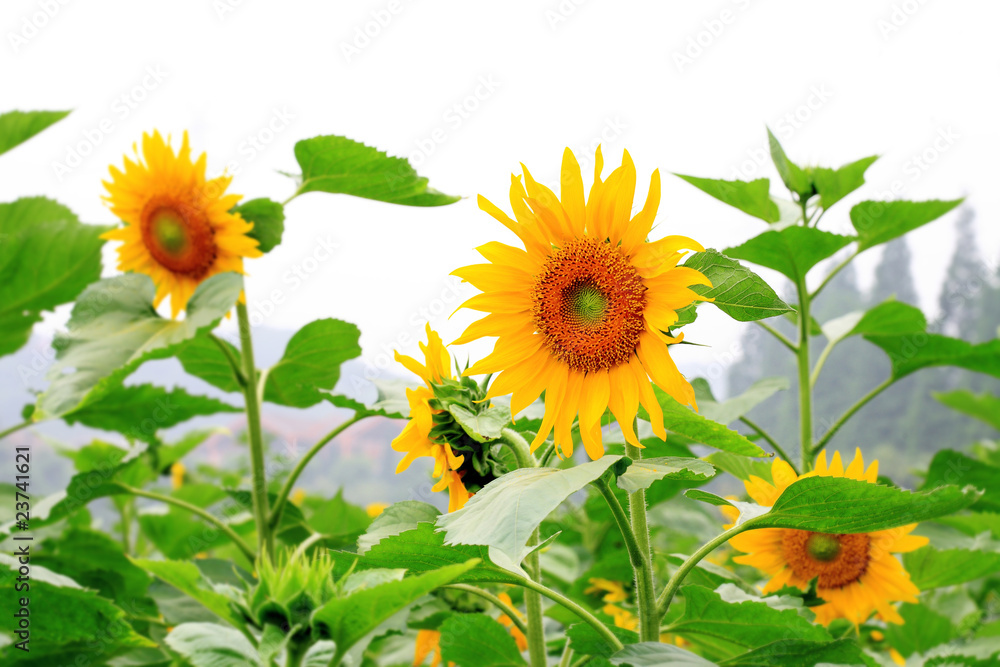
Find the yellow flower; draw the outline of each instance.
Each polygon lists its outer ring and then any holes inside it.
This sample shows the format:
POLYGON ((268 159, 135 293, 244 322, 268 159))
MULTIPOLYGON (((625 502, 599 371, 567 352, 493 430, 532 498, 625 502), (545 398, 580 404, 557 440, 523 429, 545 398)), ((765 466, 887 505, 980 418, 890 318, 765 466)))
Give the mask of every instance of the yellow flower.
POLYGON ((610 603, 627 601, 628 595, 624 588, 624 583, 601 578, 591 578, 587 581, 591 584, 584 592, 586 594, 598 594, 605 593, 602 599, 606 602, 610 603))
POLYGON ((179 489, 183 484, 186 468, 182 462, 176 462, 171 465, 170 471, 171 475, 171 486, 173 490, 179 489))
POLYGON ((634 631, 638 629, 638 618, 628 610, 622 608, 612 604, 607 604, 601 609, 607 614, 612 617, 616 627, 634 631))
MULTIPOLYGON (((499 623, 507 628, 514 639, 518 648, 522 652, 528 649, 527 637, 523 633, 506 614, 502 614, 496 619, 499 623)), ((515 611, 519 618, 523 619, 524 615, 514 606, 510 596, 506 593, 499 593, 497 597, 515 611)))
POLYGON ((889 653, 890 657, 895 664, 901 667, 904 667, 906 664, 906 659, 894 648, 890 648, 889 653))
POLYGON ((464 461, 464 456, 455 454, 449 444, 434 442, 430 437, 435 412, 428 403, 433 397, 432 383, 452 378, 450 367, 450 358, 441 338, 428 324, 426 328, 428 343, 419 345, 425 357, 425 365, 410 357, 395 352, 395 359, 424 380, 425 386, 406 390, 407 397, 410 408, 409 420, 400 435, 393 440, 391 445, 394 450, 406 453, 395 470, 397 474, 407 469, 414 460, 421 457, 431 457, 435 461, 433 475, 440 480, 432 487, 433 491, 449 490, 449 513, 463 507, 470 496, 463 483, 459 469, 464 461))
POLYGON ((367 505, 365 509, 367 514, 370 518, 374 518, 380 515, 389 505, 386 503, 372 503, 367 505))
MULTIPOLYGON (((430 667, 438 667, 441 662, 441 649, 440 644, 441 634, 438 630, 420 629, 417 634, 413 666, 418 667, 422 664, 427 656, 432 655, 430 667)), ((449 667, 453 666, 455 663, 449 661, 449 667)))
POLYGON ((301 506, 305 500, 307 496, 306 491, 300 488, 296 488, 293 492, 290 498, 291 503, 296 506, 301 506))
POLYGON ((170 295, 172 316, 176 318, 200 283, 213 275, 223 272, 243 273, 243 257, 261 257, 257 241, 247 235, 254 226, 231 211, 242 195, 224 194, 232 179, 228 175, 206 181, 206 154, 193 161, 186 131, 177 154, 155 130, 152 135, 143 134, 142 157, 136 152, 135 160, 125 157, 123 171, 110 166, 111 181, 104 182, 108 195, 104 199, 112 211, 126 225, 105 233, 102 238, 124 242, 118 249, 118 269, 125 271, 135 271, 148 275, 156 285, 155 307, 170 295))
POLYGON ((602 181, 603 158, 598 147, 594 183, 585 202, 580 167, 571 150, 564 151, 560 198, 533 179, 523 164, 524 182, 512 175, 510 199, 516 221, 480 195, 479 206, 520 237, 524 249, 493 241, 477 248, 489 263, 460 268, 453 273, 484 292, 464 302, 463 307, 489 314, 471 325, 454 344, 463 344, 484 337, 498 337, 492 353, 467 370, 466 375, 500 373, 491 386, 488 398, 512 393, 511 412, 516 414, 545 392, 545 416, 531 447, 534 451, 553 431, 557 451, 564 456, 572 455, 571 425, 579 413, 580 432, 587 452, 593 460, 604 455, 599 420, 609 406, 630 444, 641 446, 632 426, 640 404, 647 409, 655 435, 665 439, 662 414, 649 379, 682 404, 696 406, 694 391, 672 361, 667 347, 682 340, 665 332, 678 321, 677 310, 701 299, 689 286, 711 284, 706 277, 694 269, 676 266, 687 250, 704 250, 696 241, 677 235, 648 243, 660 197, 659 172, 654 171, 644 208, 631 217, 636 178, 634 163, 625 151, 622 165, 602 181))
MULTIPOLYGON (((928 538, 910 535, 917 523, 897 528, 858 534, 827 534, 801 530, 769 528, 749 531, 736 536, 729 542, 735 549, 746 554, 735 558, 735 562, 752 566, 772 576, 762 591, 769 593, 788 585, 806 590, 811 580, 818 577, 816 594, 827 603, 812 608, 817 622, 826 625, 839 617, 860 625, 875 611, 885 621, 900 624, 903 620, 891 603, 897 601, 916 603, 919 590, 894 554, 912 551, 928 543, 928 538)), ((878 461, 866 468, 859 448, 855 457, 845 471, 839 452, 835 453, 828 466, 825 451, 818 459, 814 470, 798 477, 788 463, 776 459, 772 465, 772 484, 754 475, 745 484, 748 494, 760 505, 770 507, 788 486, 802 477, 817 476, 844 477, 876 484, 878 461)), ((729 506, 723 510, 732 521, 739 513, 729 506)))

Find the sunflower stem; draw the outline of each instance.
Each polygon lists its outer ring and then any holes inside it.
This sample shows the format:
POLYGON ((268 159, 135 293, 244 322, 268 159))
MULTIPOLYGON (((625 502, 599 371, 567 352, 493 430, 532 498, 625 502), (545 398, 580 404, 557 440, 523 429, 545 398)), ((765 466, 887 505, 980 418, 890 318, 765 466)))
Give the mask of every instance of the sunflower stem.
POLYGON ((501 431, 501 441, 507 445, 511 449, 515 456, 519 468, 527 468, 536 467, 538 464, 531 453, 529 444, 521 434, 510 428, 503 428, 501 431))
MULTIPOLYGON (((800 412, 801 468, 802 474, 811 471, 813 458, 812 405, 812 385, 810 351, 810 325, 812 320, 810 310, 812 296, 809 292, 805 275, 799 275, 796 280, 796 285, 799 303, 798 314, 798 343, 796 352, 797 356, 800 412)), ((804 221, 806 218, 806 200, 800 200, 804 221)))
MULTIPOLYGON (((629 507, 631 519, 631 527, 642 561, 639 566, 633 566, 635 576, 636 592, 640 623, 640 642, 656 642, 659 638, 659 625, 660 617, 656 604, 649 531, 648 527, 646 501, 644 488, 629 494, 629 507)), ((626 443, 625 454, 634 461, 641 461, 641 448, 626 443)))
POLYGON ((521 632, 527 634, 527 627, 516 609, 509 605, 499 598, 488 591, 471 585, 458 583, 442 586, 442 588, 460 590, 477 596, 488 601, 495 606, 506 615, 521 632))
POLYGON ((236 307, 241 341, 241 349, 245 382, 243 389, 248 425, 249 444, 251 456, 252 492, 255 520, 258 536, 258 551, 273 559, 274 555, 274 543, 269 514, 267 488, 256 369, 248 313, 245 303, 238 302, 236 307))
POLYGON ((32 425, 33 422, 29 420, 16 425, 2 431, 0 431, 0 439, 19 431, 32 425))
MULTIPOLYGON (((529 588, 524 592, 527 620, 527 637, 530 663, 531 667, 547 667, 547 655, 544 635, 542 602, 540 592, 529 588)), ((528 574, 531 579, 541 585, 541 571, 539 554, 536 548, 525 559, 528 574)), ((539 542, 539 531, 536 527, 527 546, 536 546, 539 542)))
POLYGON ((607 481, 602 477, 593 483, 605 499, 618 525, 625 543, 634 572, 645 565, 645 556, 640 548, 627 514, 607 481))
MULTIPOLYGON (((558 592, 528 578, 518 578, 518 585, 526 588, 525 595, 532 591, 536 591, 570 611, 592 627, 606 641, 617 651, 622 649, 623 645, 616 635, 603 623, 579 604, 558 592)), ((529 618, 529 630, 531 624, 529 618)))
POLYGON ((782 446, 765 430, 755 422, 745 417, 741 417, 740 421, 753 430, 773 448, 792 468, 798 476, 799 472, 795 463, 784 450, 782 446))

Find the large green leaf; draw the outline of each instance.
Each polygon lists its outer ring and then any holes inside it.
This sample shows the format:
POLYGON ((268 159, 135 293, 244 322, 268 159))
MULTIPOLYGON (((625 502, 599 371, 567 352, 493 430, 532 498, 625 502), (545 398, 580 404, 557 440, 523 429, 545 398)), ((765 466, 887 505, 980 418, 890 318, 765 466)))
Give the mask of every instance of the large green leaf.
POLYGON ((952 366, 1000 377, 1000 339, 978 344, 937 334, 917 332, 900 335, 864 335, 865 339, 880 347, 890 358, 893 378, 901 378, 923 368, 938 366, 952 366))
MULTIPOLYGON (((43 311, 51 311, 57 306, 74 300, 86 286, 99 278, 101 269, 101 248, 104 242, 99 236, 109 228, 82 224, 69 209, 54 201, 41 197, 33 197, 0 204, 0 356, 14 352, 28 341, 33 324, 40 320, 43 311)), ((4 142, 0 129, 0 145, 4 142)))
POLYGON ((851 221, 858 234, 858 250, 861 251, 901 236, 944 215, 962 203, 963 199, 949 201, 933 200, 919 202, 907 201, 863 201, 852 207, 850 214, 851 221))
POLYGON ((373 522, 364 509, 350 503, 343 498, 343 490, 339 489, 334 496, 311 507, 308 522, 310 528, 324 536, 328 547, 353 545, 359 537, 369 526, 373 522))
POLYGON ((851 637, 830 641, 816 641, 797 639, 782 639, 718 663, 720 667, 812 667, 816 665, 864 665, 870 663, 858 645, 851 637))
POLYGON ((300 192, 316 191, 345 194, 397 204, 416 206, 435 206, 451 204, 460 198, 446 195, 428 186, 428 179, 419 176, 406 159, 389 156, 384 152, 342 136, 327 135, 299 141, 295 147, 295 156, 302 170, 300 192))
POLYGON ((758 380, 740 395, 720 402, 698 398, 700 414, 721 424, 730 424, 737 420, 778 392, 789 389, 789 380, 784 377, 771 377, 758 380))
POLYGON ((418 527, 419 523, 433 523, 441 513, 434 505, 418 501, 402 501, 393 504, 383 510, 370 524, 365 532, 358 538, 357 547, 358 553, 364 554, 373 546, 378 544, 384 539, 418 527))
MULTIPOLYGON (((654 392, 663 412, 664 425, 667 430, 695 441, 721 450, 743 455, 757 457, 766 455, 762 449, 739 433, 682 405, 668 394, 654 385, 654 392)), ((648 415, 643 408, 639 409, 639 417, 648 421, 648 415)))
POLYGON ((967 390, 956 390, 950 392, 933 394, 938 401, 951 408, 982 421, 1000 432, 1000 398, 989 394, 976 395, 967 390))
POLYGON ((542 521, 571 495, 597 479, 609 468, 620 460, 621 456, 605 456, 599 459, 565 469, 547 467, 518 469, 492 481, 470 499, 462 509, 439 517, 436 525, 446 533, 446 544, 485 545, 490 547, 495 561, 497 551, 515 568, 533 548, 526 546, 529 538, 542 521))
POLYGON ((71 111, 31 111, 27 112, 14 110, 0 114, 0 155, 8 151, 39 133, 68 115, 71 111))
POLYGON ((630 493, 650 487, 654 482, 664 479, 687 481, 705 481, 715 475, 715 469, 711 464, 696 458, 673 457, 667 456, 632 461, 624 473, 618 476, 617 485, 622 489, 630 493))
POLYGON ((93 428, 118 432, 135 439, 151 443, 156 442, 156 431, 168 428, 197 416, 211 415, 223 412, 241 412, 242 409, 212 398, 190 394, 181 388, 169 390, 153 385, 143 384, 128 386, 120 385, 109 389, 98 397, 63 415, 63 419, 70 424, 80 423, 93 428))
POLYGON ((812 180, 805 170, 789 160, 779 141, 768 128, 767 132, 768 136, 770 153, 774 164, 782 180, 788 189, 803 199, 808 199, 814 191, 812 180))
POLYGON ((821 261, 830 257, 856 239, 854 237, 835 234, 811 227, 791 226, 778 231, 770 230, 750 239, 739 246, 729 248, 723 251, 725 255, 748 261, 777 271, 794 281, 804 278, 808 271, 821 261))
POLYGON ((849 313, 829 321, 822 325, 822 332, 829 342, 835 344, 848 337, 856 335, 884 336, 899 336, 925 332, 927 324, 925 316, 918 308, 902 302, 891 300, 882 303, 868 310, 849 313))
POLYGON ((704 297, 714 299, 713 304, 732 318, 742 322, 754 321, 779 315, 791 311, 790 307, 782 301, 764 280, 738 262, 712 249, 692 255, 683 265, 699 271, 711 280, 712 287, 694 286, 693 289, 704 297))
POLYGON ((280 244, 284 228, 284 210, 282 204, 266 198, 258 198, 244 202, 231 211, 240 215, 244 220, 253 223, 253 229, 246 235, 258 241, 258 249, 264 253, 270 252, 273 248, 280 244))
POLYGON ((237 627, 244 627, 244 621, 233 609, 228 598, 212 589, 212 583, 203 577, 197 566, 191 562, 164 560, 133 559, 133 563, 194 599, 222 619, 237 627))
POLYGON ((928 469, 922 489, 934 489, 943 485, 959 484, 972 485, 984 491, 973 509, 977 511, 996 512, 1000 511, 1000 468, 977 460, 952 450, 941 450, 935 454, 928 469))
POLYGON ((240 358, 240 351, 228 341, 203 333, 192 338, 178 348, 175 355, 187 373, 203 380, 211 385, 228 392, 241 392, 241 387, 238 382, 231 364, 222 350, 224 347, 238 365, 240 358))
MULTIPOLYGON (((597 632, 590 624, 581 622, 574 622, 566 631, 567 638, 574 653, 581 655, 588 655, 608 657, 615 653, 615 647, 611 645, 605 637, 597 632)), ((639 640, 638 632, 612 625, 605 626, 625 645, 636 644, 639 640)))
POLYGON ((661 667, 667 665, 681 667, 716 667, 716 664, 694 653, 670 644, 659 642, 643 642, 626 646, 609 658, 609 662, 613 665, 624 667, 661 667))
POLYGON ((780 218, 780 213, 777 205, 771 199, 769 193, 769 179, 757 179, 753 181, 731 181, 696 177, 679 174, 674 174, 717 199, 751 215, 770 223, 778 222, 780 218))
POLYGON ((451 565, 397 581, 392 581, 360 590, 348 596, 332 600, 313 612, 312 625, 336 644, 336 654, 331 664, 337 665, 342 657, 359 641, 395 614, 438 587, 449 584, 476 565, 475 560, 460 564, 451 565))
POLYGON ((382 538, 376 543, 372 544, 364 554, 355 558, 353 554, 344 554, 345 561, 357 560, 356 569, 360 570, 380 568, 404 568, 410 572, 427 572, 449 565, 464 563, 473 558, 479 559, 479 563, 473 568, 462 574, 456 581, 464 583, 500 583, 515 584, 522 580, 520 576, 495 564, 489 559, 489 547, 474 545, 445 545, 445 535, 435 530, 433 523, 419 522, 416 526, 382 538))
POLYGON ((89 286, 77 300, 66 332, 58 335, 53 344, 57 351, 57 359, 49 373, 50 385, 39 398, 34 418, 39 420, 64 414, 100 396, 109 389, 114 387, 145 361, 170 356, 177 345, 191 338, 201 330, 210 329, 235 303, 242 288, 242 277, 234 273, 217 274, 200 284, 189 301, 185 320, 164 319, 151 307, 155 290, 153 283, 146 275, 132 273, 102 280, 89 286))
POLYGON ((928 545, 909 553, 904 554, 903 558, 905 567, 913 582, 921 591, 965 583, 986 576, 1000 572, 1000 550, 996 549, 994 541, 993 545, 986 545, 981 549, 939 549, 934 545, 928 545))
POLYGON ((818 167, 812 170, 813 184, 820 197, 820 206, 826 210, 865 183, 864 175, 868 167, 877 160, 878 156, 870 156, 842 166, 837 169, 818 167))
POLYGON ((211 623, 185 623, 176 627, 167 635, 165 640, 168 646, 179 654, 193 667, 258 667, 262 665, 258 652, 246 637, 236 629, 211 623))
MULTIPOLYGON (((916 653, 926 653, 931 649, 951 641, 963 633, 963 618, 973 614, 973 620, 978 620, 980 612, 965 591, 957 590, 951 593, 934 593, 922 596, 919 604, 905 603, 899 607, 898 611, 903 620, 901 625, 887 625, 885 633, 887 643, 906 658, 916 653)), ((956 662, 948 664, 957 665, 963 664, 956 662)), ((955 648, 949 645, 945 650, 955 648)), ((918 664, 928 664, 922 661, 918 664)))
POLYGON ((307 324, 292 336, 287 345, 283 357, 268 371, 264 395, 265 400, 283 405, 295 407, 307 407, 322 402, 324 395, 323 390, 332 390, 340 376, 340 366, 343 362, 357 357, 362 352, 359 343, 360 332, 355 325, 335 319, 321 319, 307 324))
POLYGON ((750 600, 730 602, 720 593, 698 585, 687 585, 680 588, 685 602, 683 615, 671 623, 664 631, 678 634, 700 647, 713 657, 729 657, 782 640, 796 639, 828 643, 832 638, 823 627, 815 624, 803 616, 794 608, 779 609, 764 601, 750 600))
POLYGON ((441 633, 440 642, 442 659, 446 664, 453 662, 459 667, 518 667, 527 665, 514 640, 505 628, 492 618, 481 614, 455 614, 446 619, 439 629, 441 633))
POLYGON ((2 633, 10 635, 15 627, 21 597, 30 597, 30 642, 28 646, 30 653, 26 653, 10 645, 0 648, 0 662, 6 665, 29 659, 36 660, 38 664, 53 664, 44 662, 46 657, 58 654, 77 652, 82 654, 89 651, 94 659, 108 660, 122 650, 131 647, 156 646, 153 642, 137 634, 127 620, 126 613, 110 601, 80 586, 73 580, 39 565, 32 565, 30 573, 30 591, 26 588, 20 595, 14 594, 12 578, 21 566, 16 557, 0 553, 0 577, 4 582, 5 593, 0 598, 0 613, 6 621, 2 633), (96 638, 101 638, 103 643, 97 644, 95 649, 96 638))

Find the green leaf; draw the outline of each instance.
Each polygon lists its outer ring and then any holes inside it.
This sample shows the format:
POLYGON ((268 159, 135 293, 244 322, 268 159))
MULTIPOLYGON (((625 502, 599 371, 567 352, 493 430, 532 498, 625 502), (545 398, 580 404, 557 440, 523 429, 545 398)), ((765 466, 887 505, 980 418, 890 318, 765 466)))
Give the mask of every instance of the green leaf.
POLYGON ((750 239, 741 245, 726 249, 724 255, 748 261, 777 271, 794 281, 804 278, 808 271, 821 261, 830 257, 856 239, 852 237, 835 234, 810 227, 792 226, 778 231, 770 230, 750 239))
POLYGON ((835 344, 848 337, 856 335, 875 336, 883 335, 890 336, 898 336, 925 332, 927 324, 925 317, 920 309, 905 303, 891 300, 882 303, 866 311, 855 311, 829 321, 822 325, 822 332, 831 344, 835 344))
POLYGON ((359 342, 360 332, 355 325, 335 319, 323 319, 311 322, 300 329, 289 341, 281 360, 268 371, 264 395, 265 400, 283 405, 295 407, 307 407, 321 402, 325 396, 322 390, 332 390, 340 376, 340 365, 345 361, 358 357, 361 353, 359 342))
POLYGON ((231 213, 239 214, 244 220, 253 223, 253 229, 246 235, 258 241, 258 247, 261 252, 268 253, 281 243, 284 226, 284 210, 282 204, 266 198, 257 198, 243 203, 232 209, 231 213))
POLYGON ((973 504, 982 493, 970 486, 960 489, 956 486, 943 486, 929 492, 911 492, 897 488, 845 478, 827 477, 807 477, 794 482, 782 493, 768 513, 750 520, 754 528, 788 528, 836 534, 871 532, 924 521, 956 512, 973 504))
POLYGON ((230 405, 209 397, 188 394, 183 388, 169 390, 153 385, 143 384, 139 385, 113 387, 96 398, 63 415, 63 419, 69 424, 80 423, 89 427, 122 433, 132 438, 150 443, 157 442, 156 431, 171 427, 197 416, 209 415, 225 412, 229 413, 242 412, 242 408, 230 405))
POLYGON ((406 159, 389 156, 384 152, 342 136, 328 135, 299 141, 295 147, 295 156, 302 170, 300 192, 318 191, 332 193, 341 193, 396 204, 415 206, 438 206, 454 203, 459 197, 446 195, 428 186, 428 179, 419 176, 406 159))
POLYGON ((207 609, 237 628, 244 627, 244 621, 232 607, 228 598, 212 589, 212 583, 204 578, 196 565, 189 561, 132 559, 133 563, 199 602, 207 609))
POLYGON ((824 209, 828 209, 843 198, 865 183, 864 175, 868 167, 877 160, 879 156, 870 156, 842 166, 835 170, 828 168, 818 167, 813 169, 812 174, 813 183, 820 196, 820 206, 824 209))
POLYGON ((441 513, 434 505, 417 501, 402 501, 393 504, 383 510, 371 523, 365 533, 358 538, 357 547, 358 553, 363 554, 387 537, 398 535, 403 532, 417 528, 419 523, 433 523, 441 513))
POLYGON ((1000 377, 1000 338, 985 343, 973 344, 963 340, 936 334, 918 332, 901 335, 865 335, 865 339, 879 347, 889 356, 892 368, 892 378, 898 379, 924 368, 935 366, 952 366, 1000 377))
POLYGON ((67 116, 71 111, 31 111, 27 112, 15 110, 0 114, 0 155, 8 151, 39 133, 67 116))
POLYGON ((570 496, 598 478, 622 457, 618 456, 605 456, 599 459, 565 469, 544 467, 518 469, 492 481, 470 499, 462 509, 439 517, 437 521, 438 528, 446 533, 445 544, 484 545, 489 546, 495 562, 497 551, 507 559, 512 567, 517 567, 526 555, 535 548, 526 546, 530 536, 543 520, 570 496))
POLYGON ((321 629, 322 633, 336 644, 336 654, 331 664, 335 664, 359 641, 396 613, 437 588, 450 583, 475 566, 477 561, 473 560, 462 564, 452 565, 418 575, 360 590, 346 597, 334 599, 315 611, 312 617, 313 627, 321 629))
MULTIPOLYGON (((663 412, 664 425, 667 430, 688 438, 696 442, 708 445, 717 449, 747 456, 759 457, 767 455, 762 449, 739 433, 682 405, 654 384, 654 392, 663 412)), ((638 417, 648 421, 648 416, 644 409, 640 408, 638 417)))
POLYGON ((912 604, 906 603, 900 606, 898 610, 904 622, 902 626, 887 625, 885 632, 887 643, 905 657, 918 653, 924 653, 937 646, 947 643, 958 635, 957 627, 962 619, 957 617, 952 620, 951 614, 944 614, 927 603, 933 601, 922 595, 921 604, 912 604))
POLYGON ((711 179, 675 174, 679 177, 717 199, 766 222, 771 223, 780 221, 780 213, 778 207, 771 199, 769 193, 769 179, 757 179, 753 181, 729 181, 718 179, 711 179))
POLYGON ((796 639, 820 642, 828 642, 832 639, 823 627, 812 623, 792 608, 778 609, 763 601, 749 600, 733 603, 724 599, 720 593, 698 585, 685 585, 680 591, 685 601, 683 615, 668 626, 664 631, 678 634, 717 657, 729 657, 782 640, 796 639))
POLYGON ((814 187, 810 177, 804 170, 789 160, 778 140, 768 128, 767 132, 771 157, 782 180, 788 189, 803 199, 808 199, 814 192, 814 187))
POLYGON ((504 627, 493 618, 479 614, 455 614, 446 619, 439 629, 441 633, 440 642, 442 660, 446 663, 454 662, 459 667, 517 667, 527 665, 512 637, 504 627))
MULTIPOLYGON (((480 561, 475 567, 461 575, 455 582, 468 583, 500 583, 515 584, 521 581, 521 577, 495 564, 490 560, 488 546, 445 545, 445 534, 436 531, 433 524, 421 522, 415 528, 382 538, 370 547, 364 555, 357 557, 356 569, 395 568, 406 568, 410 573, 428 572, 445 566, 464 563, 473 558, 480 561)), ((354 557, 354 554, 345 554, 345 558, 354 557)))
POLYGON ((173 629, 165 638, 167 645, 183 657, 193 667, 226 667, 249 666, 253 667, 262 665, 257 651, 247 638, 236 629, 212 623, 184 623, 173 629))
POLYGON ((859 252, 903 235, 942 216, 960 205, 964 200, 958 199, 949 201, 933 200, 919 202, 909 201, 863 201, 854 206, 850 213, 851 222, 858 234, 858 248, 859 252))
POLYGON ((702 296, 714 299, 713 304, 735 320, 743 322, 754 321, 780 315, 792 309, 781 300, 765 281, 737 261, 725 256, 712 248, 693 255, 685 262, 684 266, 700 271, 712 282, 712 288, 698 285, 692 288, 702 296))
MULTIPOLYGON (((575 653, 582 655, 589 655, 605 657, 611 657, 615 652, 615 648, 588 623, 576 622, 567 629, 566 635, 571 647, 575 653)), ((625 645, 630 645, 638 643, 639 639, 638 633, 634 631, 612 625, 605 626, 625 645)))
POLYGON ((617 485, 622 489, 630 493, 650 487, 653 483, 662 479, 667 479, 687 481, 703 481, 715 476, 715 469, 711 464, 696 458, 672 457, 668 456, 632 461, 624 473, 617 478, 617 485))
POLYGON ((313 508, 308 519, 308 524, 314 531, 324 535, 327 541, 327 546, 341 546, 336 543, 353 544, 372 522, 366 511, 362 508, 352 504, 343 499, 343 490, 339 489, 334 497, 319 504, 313 508))
POLYGON ((868 663, 858 644, 849 637, 832 641, 815 641, 796 639, 787 639, 779 640, 752 650, 719 663, 719 667, 812 667, 816 665, 863 665, 868 663))
POLYGON ((980 420, 989 425, 996 430, 1000 431, 1000 398, 985 393, 978 396, 967 390, 957 390, 943 393, 936 392, 932 395, 941 403, 953 409, 980 420))
POLYGON ((227 341, 206 333, 194 337, 179 347, 175 355, 187 373, 203 380, 211 385, 228 392, 240 392, 242 389, 236 378, 232 366, 219 346, 225 347, 237 362, 241 358, 239 350, 227 341))
MULTIPOLYGON (((26 589, 20 595, 12 594, 13 578, 21 565, 15 557, 0 553, 0 570, 6 591, 0 598, 0 613, 7 622, 4 628, 5 634, 10 634, 18 624, 9 619, 17 619, 21 596, 30 598, 30 657, 39 660, 38 664, 53 664, 45 660, 47 656, 73 652, 97 654, 105 658, 112 657, 123 648, 156 646, 153 642, 137 634, 129 623, 125 612, 110 601, 80 586, 73 580, 39 565, 32 565, 30 573, 30 590, 26 589), (99 653, 93 649, 96 637, 103 638, 99 653)), ((26 654, 11 645, 0 648, 0 661, 9 664, 26 654)))
POLYGON ((716 663, 711 662, 694 653, 670 644, 654 642, 644 642, 627 646, 609 658, 609 662, 613 665, 627 667, 661 667, 667 665, 682 667, 715 667, 716 663))
MULTIPOLYGON (((799 324, 798 304, 789 304, 791 311, 784 314, 784 317, 793 324, 796 330, 798 330, 799 324)), ((819 323, 812 314, 810 315, 809 330, 809 334, 812 336, 817 336, 822 335, 823 331, 819 323)))
POLYGON ((921 591, 966 583, 1000 571, 1000 550, 943 549, 939 550, 930 544, 914 551, 903 555, 904 566, 909 573, 912 581, 921 591))
POLYGON ((758 380, 742 394, 719 403, 711 400, 699 400, 700 415, 726 425, 734 422, 778 392, 789 389, 790 383, 786 377, 772 377, 758 380))
POLYGON ((177 345, 191 338, 201 330, 212 328, 235 303, 242 288, 242 277, 234 273, 217 274, 200 284, 189 301, 185 320, 160 318, 151 305, 156 288, 146 275, 133 273, 102 280, 89 286, 77 300, 68 324, 68 332, 57 334, 54 344, 58 357, 49 374, 50 386, 38 399, 35 421, 64 414, 101 395, 110 387, 114 387, 145 361, 171 356, 177 345))
POLYGON ((744 481, 749 481, 751 474, 771 483, 771 460, 757 460, 747 457, 730 454, 726 452, 715 452, 706 457, 706 460, 714 466, 744 481))
POLYGON ((502 429, 510 425, 511 421, 509 406, 499 406, 487 409, 478 413, 474 413, 458 403, 447 403, 447 410, 468 436, 477 442, 483 443, 500 438, 502 429))
POLYGON ((937 452, 931 462, 921 489, 932 489, 950 484, 965 484, 973 486, 985 491, 973 508, 975 511, 994 512, 1000 511, 1000 486, 997 482, 1000 478, 1000 468, 971 458, 961 453, 948 449, 937 452))
MULTIPOLYGON (((69 209, 54 201, 41 197, 33 197, 0 204, 0 356, 14 352, 27 342, 33 325, 40 320, 43 312, 53 310, 59 305, 73 301, 86 286, 99 278, 101 269, 101 249, 104 243, 99 237, 108 227, 81 224, 69 209)), ((0 145, 4 139, 0 128, 0 145)), ((0 116, 0 124, 8 114, 0 116)))

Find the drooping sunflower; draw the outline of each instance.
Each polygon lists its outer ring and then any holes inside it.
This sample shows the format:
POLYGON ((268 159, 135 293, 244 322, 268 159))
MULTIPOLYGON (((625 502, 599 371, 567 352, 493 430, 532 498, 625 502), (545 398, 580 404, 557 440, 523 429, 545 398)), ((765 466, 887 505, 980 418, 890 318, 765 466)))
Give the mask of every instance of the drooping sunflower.
POLYGON ((428 402, 434 398, 432 385, 452 378, 449 355, 440 336, 430 328, 429 323, 426 327, 428 344, 419 343, 425 358, 424 365, 411 357, 395 353, 395 360, 424 380, 424 386, 414 389, 407 388, 406 393, 410 409, 409 420, 401 433, 391 443, 392 449, 406 454, 395 469, 397 474, 406 470, 413 461, 421 457, 432 457, 435 462, 433 473, 440 480, 432 487, 433 491, 449 490, 449 512, 462 508, 470 496, 462 480, 460 469, 466 458, 462 455, 456 455, 449 443, 432 440, 431 431, 434 426, 434 411, 428 402))
POLYGON ((570 429, 577 415, 586 451, 593 460, 603 455, 600 418, 609 406, 629 443, 641 446, 632 426, 640 404, 647 410, 655 435, 665 439, 664 420, 649 379, 679 402, 697 408, 694 392, 671 358, 667 347, 683 340, 666 332, 678 321, 677 310, 703 298, 689 287, 711 282, 695 269, 676 266, 687 250, 703 251, 701 244, 684 236, 670 236, 648 243, 660 197, 660 176, 654 170, 644 208, 631 215, 637 172, 627 151, 620 166, 602 180, 603 157, 597 148, 594 181, 586 201, 579 164, 569 148, 564 152, 561 176, 561 198, 534 180, 523 164, 524 183, 513 175, 509 194, 515 220, 480 195, 479 206, 518 236, 524 249, 493 241, 477 248, 488 262, 460 268, 453 273, 484 292, 464 302, 463 307, 489 314, 471 325, 454 344, 462 344, 484 337, 498 337, 492 353, 468 369, 465 374, 498 373, 487 397, 511 394, 511 410, 515 415, 545 392, 545 412, 539 432, 531 444, 533 451, 553 432, 558 453, 569 457, 574 449, 570 429))
MULTIPOLYGON (((788 585, 806 590, 811 580, 817 578, 817 593, 826 603, 812 608, 817 622, 826 625, 839 617, 860 625, 875 611, 885 621, 900 624, 903 620, 891 603, 898 601, 916 603, 919 592, 901 563, 893 554, 912 551, 928 543, 928 538, 910 534, 918 524, 910 524, 899 528, 856 534, 828 534, 802 530, 769 528, 748 531, 732 538, 729 544, 746 555, 733 558, 737 562, 755 567, 772 576, 762 591, 769 593, 788 585)), ((745 484, 748 494, 760 505, 770 507, 790 484, 804 477, 815 476, 844 477, 875 484, 877 480, 878 462, 873 462, 866 468, 859 448, 854 459, 845 470, 839 451, 835 453, 828 466, 825 451, 818 459, 814 470, 798 477, 789 464, 776 459, 771 468, 773 484, 753 475, 745 484)), ((739 512, 731 507, 723 507, 724 512, 733 521, 739 512)))
POLYGON ((223 272, 243 272, 243 259, 262 256, 256 240, 248 236, 254 225, 230 210, 241 200, 241 195, 225 193, 232 179, 228 175, 206 180, 206 154, 193 161, 186 131, 177 154, 158 132, 143 135, 141 158, 136 145, 134 159, 124 157, 124 171, 110 166, 111 181, 103 182, 108 194, 103 198, 113 212, 125 225, 105 233, 102 238, 123 242, 118 250, 120 270, 141 272, 151 277, 156 286, 155 307, 170 295, 172 316, 176 318, 200 283, 213 275, 223 272))

